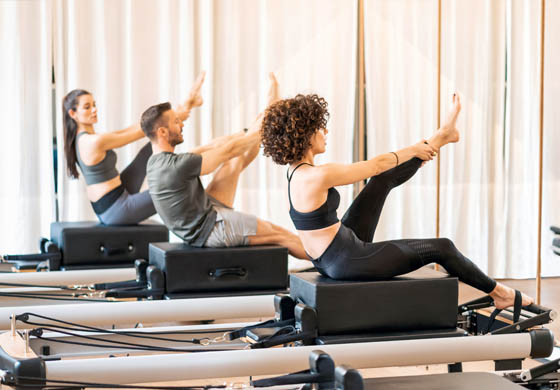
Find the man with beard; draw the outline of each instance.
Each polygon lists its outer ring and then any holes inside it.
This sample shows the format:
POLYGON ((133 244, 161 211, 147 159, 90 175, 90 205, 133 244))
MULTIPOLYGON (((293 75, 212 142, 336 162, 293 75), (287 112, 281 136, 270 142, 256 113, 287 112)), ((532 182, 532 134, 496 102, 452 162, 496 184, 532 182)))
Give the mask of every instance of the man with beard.
MULTIPOLYGON (((303 259, 308 259, 299 238, 287 230, 249 214, 239 212, 232 209, 240 173, 254 160, 258 153, 261 141, 260 134, 262 115, 260 115, 246 133, 242 132, 213 140, 210 144, 196 148, 186 153, 178 154, 174 153, 175 147, 183 142, 182 128, 183 124, 169 103, 160 103, 149 108, 142 114, 141 125, 142 129, 151 142, 154 154, 150 158, 147 165, 147 176, 149 191, 157 211, 168 228, 190 246, 205 247, 227 247, 249 245, 278 244, 287 247, 291 255, 303 259), (205 190, 199 177, 216 172, 205 190)), ((203 74, 190 92, 195 108, 203 103, 199 92, 203 81, 203 74)), ((269 104, 277 99, 277 84, 275 76, 270 74, 271 86, 269 93, 269 104)))

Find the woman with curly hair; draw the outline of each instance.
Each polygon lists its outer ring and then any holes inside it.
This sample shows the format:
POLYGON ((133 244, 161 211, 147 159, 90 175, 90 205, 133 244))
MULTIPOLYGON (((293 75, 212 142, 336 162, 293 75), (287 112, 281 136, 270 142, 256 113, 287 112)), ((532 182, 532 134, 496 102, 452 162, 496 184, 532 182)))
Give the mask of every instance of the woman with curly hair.
POLYGON ((391 190, 410 179, 425 162, 432 159, 443 145, 459 141, 459 133, 455 125, 461 108, 459 96, 453 95, 453 106, 443 126, 428 139, 397 151, 379 155, 371 159, 350 164, 314 164, 315 156, 325 152, 328 131, 326 126, 329 115, 326 101, 316 95, 298 95, 294 98, 279 101, 269 107, 265 113, 262 131, 264 154, 272 158, 275 163, 289 166, 287 174, 290 206, 289 213, 308 255, 319 272, 323 275, 334 279, 353 280, 367 280, 386 279, 413 271, 429 263, 436 262, 461 281, 487 293, 493 298, 496 308, 501 309, 512 305, 516 300, 524 305, 531 304, 533 299, 489 278, 471 261, 459 252, 451 240, 445 238, 429 239, 408 239, 374 242, 373 238, 385 200, 391 190), (335 187, 367 180, 367 184, 354 200, 340 221, 337 216, 340 197, 335 187))

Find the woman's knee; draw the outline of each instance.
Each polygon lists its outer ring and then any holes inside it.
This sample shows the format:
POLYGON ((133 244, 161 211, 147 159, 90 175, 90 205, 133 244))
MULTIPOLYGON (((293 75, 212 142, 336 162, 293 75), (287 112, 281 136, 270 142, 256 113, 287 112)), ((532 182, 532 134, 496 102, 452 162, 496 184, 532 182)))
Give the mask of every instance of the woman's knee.
POLYGON ((451 240, 447 238, 438 238, 437 240, 436 238, 438 248, 442 251, 448 252, 452 252, 457 250, 452 240, 451 240))
POLYGON ((461 254, 456 247, 452 240, 444 238, 437 239, 437 248, 440 253, 441 262, 440 262, 445 268, 445 264, 451 262, 449 261, 454 261, 458 260, 462 257, 461 254))

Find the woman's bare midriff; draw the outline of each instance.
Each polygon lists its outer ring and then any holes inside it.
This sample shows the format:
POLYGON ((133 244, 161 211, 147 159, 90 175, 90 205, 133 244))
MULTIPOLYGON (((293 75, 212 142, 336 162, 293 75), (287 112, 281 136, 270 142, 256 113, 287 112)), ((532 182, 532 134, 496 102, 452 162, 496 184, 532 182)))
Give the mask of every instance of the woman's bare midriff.
POLYGON ((340 221, 334 224, 325 228, 314 230, 298 230, 298 233, 304 247, 308 255, 315 259, 319 257, 323 254, 335 237, 340 227, 340 221))
POLYGON ((86 190, 87 192, 88 198, 91 202, 95 202, 100 199, 106 194, 120 185, 121 183, 120 175, 119 175, 105 182, 88 185, 86 190))

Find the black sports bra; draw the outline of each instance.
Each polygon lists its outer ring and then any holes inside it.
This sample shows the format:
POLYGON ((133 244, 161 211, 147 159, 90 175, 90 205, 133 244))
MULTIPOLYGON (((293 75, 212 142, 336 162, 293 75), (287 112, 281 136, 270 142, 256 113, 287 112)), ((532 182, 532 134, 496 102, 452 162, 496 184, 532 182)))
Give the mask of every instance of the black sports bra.
POLYGON ((328 195, 326 201, 318 208, 310 212, 305 212, 303 213, 295 210, 292 204, 290 193, 290 182, 295 171, 304 164, 312 166, 311 164, 305 163, 301 163, 295 167, 291 174, 287 171, 288 187, 288 193, 290 205, 289 214, 297 230, 315 230, 328 227, 338 222, 339 220, 336 212, 340 202, 340 196, 337 190, 333 187, 328 189, 328 195))

